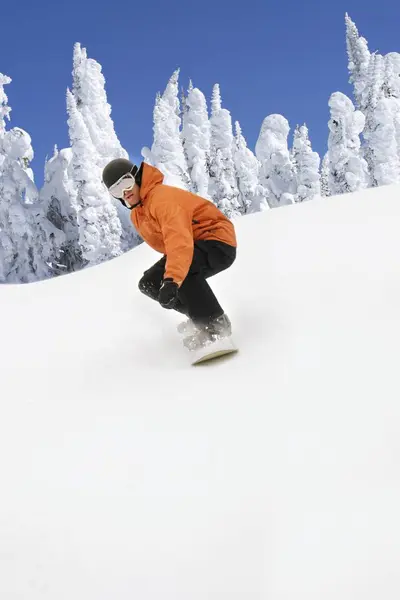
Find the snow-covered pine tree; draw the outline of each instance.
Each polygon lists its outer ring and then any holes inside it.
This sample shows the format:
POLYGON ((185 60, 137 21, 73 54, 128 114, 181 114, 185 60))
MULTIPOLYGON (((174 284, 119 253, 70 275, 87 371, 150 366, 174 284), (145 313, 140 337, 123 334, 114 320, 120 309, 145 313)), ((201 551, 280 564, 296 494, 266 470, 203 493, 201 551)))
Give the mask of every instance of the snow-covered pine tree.
POLYGON ((38 195, 37 189, 32 179, 32 172, 29 166, 30 160, 34 157, 29 134, 20 128, 16 127, 6 132, 5 118, 9 118, 10 108, 7 103, 8 99, 4 91, 4 85, 11 82, 10 78, 0 74, 0 224, 0 283, 27 283, 51 277, 59 273, 57 265, 57 249, 63 238, 46 218, 43 208, 37 201, 38 195))
POLYGON ((76 192, 70 175, 72 168, 72 148, 65 148, 59 151, 55 145, 53 156, 45 163, 44 184, 40 191, 40 199, 49 220, 56 228, 64 233, 65 239, 60 248, 59 262, 66 272, 79 271, 85 264, 79 242, 79 233, 77 217, 76 192))
POLYGON ((233 158, 234 144, 231 115, 227 109, 222 108, 222 105, 219 85, 215 84, 213 90, 211 105, 211 117, 210 121, 211 129, 210 160, 210 171, 209 194, 216 206, 230 218, 240 215, 239 194, 236 177, 235 166, 233 158))
POLYGON ((360 151, 361 142, 359 137, 364 128, 365 118, 361 111, 355 110, 353 103, 347 96, 340 92, 332 94, 329 101, 330 113, 329 128, 330 132, 328 141, 329 181, 329 190, 332 195, 341 194, 356 191, 368 187, 369 181, 367 164, 360 151))
POLYGON ((295 203, 296 183, 294 168, 288 147, 287 141, 290 128, 287 119, 278 114, 273 114, 268 116, 264 119, 256 145, 256 155, 261 164, 260 177, 260 182, 267 192, 267 200, 271 208, 295 203))
POLYGON ((179 68, 173 74, 170 79, 163 94, 157 94, 153 113, 153 142, 150 153, 144 148, 147 158, 151 158, 152 164, 161 170, 165 177, 165 183, 177 186, 187 190, 191 190, 191 183, 182 142, 180 104, 178 95, 179 91, 178 86, 179 68))
POLYGON ((98 157, 82 115, 77 107, 74 95, 67 89, 67 103, 69 134, 72 152, 71 171, 73 177, 76 194, 73 201, 77 215, 77 219, 79 230, 79 241, 83 258, 90 266, 98 264, 121 254, 121 223, 118 217, 116 209, 110 199, 109 194, 101 182, 101 170, 97 162, 98 157))
POLYGON ((296 181, 296 201, 301 202, 306 200, 310 200, 321 195, 320 178, 319 170, 320 164, 320 158, 317 152, 313 152, 312 149, 307 126, 304 123, 301 127, 297 126, 294 133, 292 159, 294 165, 296 181))
POLYGON ((396 62, 391 58, 384 57, 378 53, 370 53, 365 39, 359 36, 358 29, 346 14, 346 37, 349 62, 350 82, 354 83, 354 93, 357 108, 361 110, 366 119, 363 135, 365 142, 363 146, 363 153, 368 165, 372 185, 376 186, 400 182, 399 124, 400 120, 398 102, 393 93, 398 84, 396 80, 396 62))
POLYGON ((11 78, 1 73, 0 74, 0 135, 1 139, 4 136, 6 128, 6 119, 10 121, 10 115, 11 109, 8 105, 8 98, 6 94, 4 89, 4 85, 11 83, 11 78))
POLYGON ((235 121, 235 142, 233 154, 239 191, 239 197, 240 213, 245 214, 251 212, 256 212, 260 210, 265 209, 267 204, 263 193, 263 189, 259 182, 260 163, 254 154, 248 147, 240 126, 240 122, 235 121))
POLYGON ((345 14, 346 35, 346 40, 348 59, 348 68, 350 76, 350 83, 353 83, 354 89, 354 96, 356 103, 356 107, 363 112, 367 109, 370 84, 369 74, 371 54, 368 48, 368 44, 365 38, 360 36, 356 26, 347 13, 345 14))
MULTIPOLYGON (((101 170, 108 162, 116 158, 128 158, 128 154, 121 144, 116 134, 114 124, 111 115, 111 107, 108 101, 105 86, 105 81, 101 65, 95 60, 87 57, 87 51, 79 43, 75 43, 73 55, 73 83, 72 92, 75 99, 76 105, 82 116, 95 151, 94 159, 101 170)), ((132 225, 129 213, 118 200, 114 199, 110 195, 110 202, 114 204, 122 225, 121 246, 123 252, 139 244, 139 238, 132 225)))
POLYGON ((75 43, 73 57, 73 83, 72 90, 77 106, 83 117, 93 143, 100 159, 99 167, 104 168, 104 161, 109 161, 115 158, 128 158, 128 154, 123 148, 116 134, 114 124, 111 115, 111 107, 108 101, 105 86, 105 80, 102 70, 102 66, 95 60, 87 57, 87 50, 81 47, 79 43, 75 43))
POLYGON ((385 80, 385 58, 379 54, 373 54, 370 59, 369 78, 370 82, 369 93, 364 113, 366 118, 366 122, 363 134, 365 141, 364 155, 367 162, 372 181, 372 186, 379 186, 400 182, 400 161, 397 149, 397 135, 395 120, 395 113, 392 99, 384 96, 385 80))
POLYGON ((208 114, 206 99, 204 95, 198 88, 194 88, 190 80, 187 96, 184 100, 182 139, 183 137, 183 145, 193 192, 208 199, 209 177, 209 170, 208 166, 210 154, 210 124, 208 114))
POLYGON ((385 58, 385 67, 384 96, 390 100, 390 103, 395 133, 397 149, 397 155, 400 159, 400 54, 396 52, 386 54, 385 58))
POLYGON ((321 188, 321 197, 328 197, 331 195, 330 191, 330 187, 329 183, 330 179, 329 152, 326 152, 322 161, 321 166, 320 184, 321 188))

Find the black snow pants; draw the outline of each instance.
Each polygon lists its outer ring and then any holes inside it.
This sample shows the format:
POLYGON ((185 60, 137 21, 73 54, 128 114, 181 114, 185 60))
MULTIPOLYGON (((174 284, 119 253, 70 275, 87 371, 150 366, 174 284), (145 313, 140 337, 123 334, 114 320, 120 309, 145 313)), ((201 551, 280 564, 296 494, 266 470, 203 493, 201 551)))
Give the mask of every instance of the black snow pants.
MULTIPOLYGON (((178 302, 174 309, 190 318, 196 323, 205 323, 214 318, 221 316, 224 312, 206 279, 230 267, 236 258, 236 248, 225 243, 212 240, 204 240, 194 242, 194 248, 193 259, 188 274, 179 289, 178 302)), ((166 261, 166 255, 145 272, 139 283, 139 290, 144 294, 157 301, 159 292, 164 276, 166 261)))

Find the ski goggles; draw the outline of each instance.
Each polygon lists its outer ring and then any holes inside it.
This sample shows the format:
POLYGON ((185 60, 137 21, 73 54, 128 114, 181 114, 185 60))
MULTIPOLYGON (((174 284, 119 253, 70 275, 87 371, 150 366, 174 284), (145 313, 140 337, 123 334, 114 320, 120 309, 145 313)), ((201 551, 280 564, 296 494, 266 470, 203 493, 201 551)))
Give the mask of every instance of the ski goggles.
POLYGON ((111 195, 118 199, 124 199, 124 192, 132 190, 135 184, 135 178, 131 173, 127 173, 120 178, 117 182, 110 186, 109 191, 111 195))

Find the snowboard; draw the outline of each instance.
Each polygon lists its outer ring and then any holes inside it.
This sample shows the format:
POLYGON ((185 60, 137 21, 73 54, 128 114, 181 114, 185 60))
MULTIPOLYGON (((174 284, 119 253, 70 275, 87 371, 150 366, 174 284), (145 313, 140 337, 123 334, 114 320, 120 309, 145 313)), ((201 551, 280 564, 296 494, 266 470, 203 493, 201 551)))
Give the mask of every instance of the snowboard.
POLYGON ((234 343, 232 337, 228 337, 217 341, 204 347, 190 352, 191 363, 193 366, 210 361, 228 354, 234 353, 238 352, 238 348, 234 343))

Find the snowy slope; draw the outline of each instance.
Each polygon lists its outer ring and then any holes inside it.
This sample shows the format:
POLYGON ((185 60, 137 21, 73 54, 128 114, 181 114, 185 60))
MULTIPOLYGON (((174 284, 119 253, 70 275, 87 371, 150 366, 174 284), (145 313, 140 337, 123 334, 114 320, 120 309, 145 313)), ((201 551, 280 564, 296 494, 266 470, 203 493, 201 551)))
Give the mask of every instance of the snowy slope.
POLYGON ((400 387, 399 378, 400 318, 400 187, 394 186, 296 205, 241 218, 237 223, 239 254, 234 266, 211 281, 232 321, 241 353, 224 362, 191 368, 174 328, 180 317, 141 296, 137 290, 138 277, 158 256, 144 245, 106 264, 47 282, 0 288, 1 318, 0 523, 0 598, 6 600, 344 600, 397 600, 400 595, 400 387))

